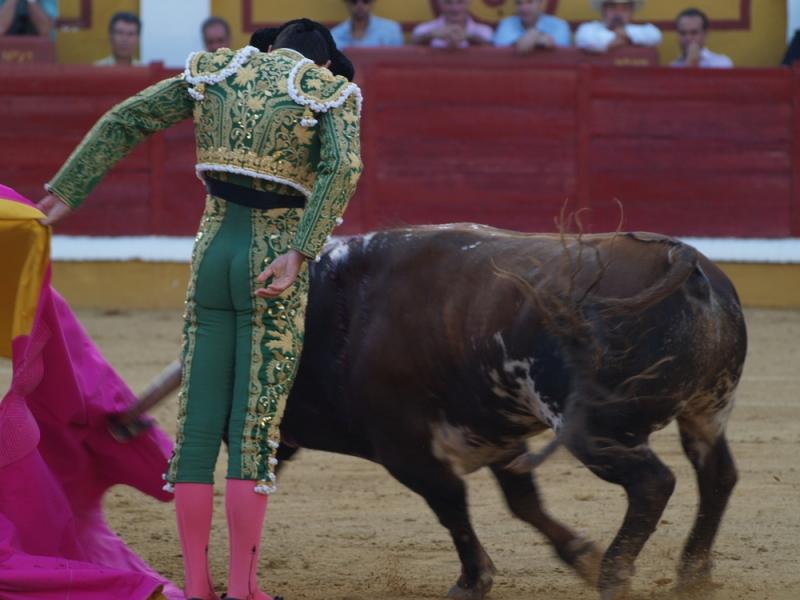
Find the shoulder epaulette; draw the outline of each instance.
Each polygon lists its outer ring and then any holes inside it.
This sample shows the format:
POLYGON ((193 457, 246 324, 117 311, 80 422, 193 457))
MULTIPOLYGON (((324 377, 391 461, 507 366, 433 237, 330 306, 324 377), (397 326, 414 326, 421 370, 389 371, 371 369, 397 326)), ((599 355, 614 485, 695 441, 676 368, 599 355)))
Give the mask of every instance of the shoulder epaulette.
POLYGON ((333 75, 328 69, 317 66, 312 60, 304 59, 297 63, 289 74, 288 91, 291 98, 298 104, 307 108, 306 114, 301 124, 306 127, 312 127, 318 124, 311 111, 324 113, 345 103, 350 96, 355 96, 360 114, 362 100, 361 91, 357 85, 348 81, 345 77, 333 75))
POLYGON ((203 85, 218 83, 231 76, 255 54, 259 52, 258 48, 247 46, 235 52, 226 48, 220 49, 214 52, 196 52, 189 55, 183 75, 184 79, 190 84, 189 93, 195 100, 203 100, 203 85))

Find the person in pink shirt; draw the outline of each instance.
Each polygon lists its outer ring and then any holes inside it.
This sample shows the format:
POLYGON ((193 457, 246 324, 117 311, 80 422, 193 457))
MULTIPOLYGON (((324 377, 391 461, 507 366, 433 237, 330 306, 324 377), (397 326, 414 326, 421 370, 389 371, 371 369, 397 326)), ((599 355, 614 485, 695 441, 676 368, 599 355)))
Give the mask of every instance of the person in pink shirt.
POLYGON ((427 45, 437 48, 464 48, 472 46, 488 45, 492 43, 493 30, 490 26, 478 23, 469 15, 469 7, 472 0, 437 0, 439 9, 441 14, 437 19, 418 25, 411 34, 410 43, 420 45, 427 45))

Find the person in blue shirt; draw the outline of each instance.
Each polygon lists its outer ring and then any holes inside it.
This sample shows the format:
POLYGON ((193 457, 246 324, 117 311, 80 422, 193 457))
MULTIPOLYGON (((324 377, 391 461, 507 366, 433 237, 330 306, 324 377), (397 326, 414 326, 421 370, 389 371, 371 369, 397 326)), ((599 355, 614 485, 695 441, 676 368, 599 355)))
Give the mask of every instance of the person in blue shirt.
POLYGON ((388 46, 402 46, 404 42, 402 30, 399 24, 391 20, 372 15, 372 8, 377 0, 344 0, 350 15, 349 19, 332 28, 331 32, 338 47, 365 47, 388 46))
POLYGON ((0 0, 0 36, 7 35, 33 35, 54 37, 55 31, 55 23, 58 16, 57 0, 0 0))
POLYGON ((516 0, 517 14, 501 20, 496 30, 494 38, 494 44, 501 47, 513 45, 519 53, 528 53, 538 48, 570 47, 571 41, 571 32, 567 22, 559 18, 544 13, 545 5, 545 0, 516 0))

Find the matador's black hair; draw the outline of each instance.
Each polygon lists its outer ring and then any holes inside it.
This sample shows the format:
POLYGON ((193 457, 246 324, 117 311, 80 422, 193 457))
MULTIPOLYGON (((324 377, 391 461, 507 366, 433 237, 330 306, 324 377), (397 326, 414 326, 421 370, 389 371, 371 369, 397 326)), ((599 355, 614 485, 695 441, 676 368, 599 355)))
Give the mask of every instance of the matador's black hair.
POLYGON ((253 33, 249 43, 263 52, 269 51, 270 46, 275 47, 279 46, 276 42, 281 34, 291 27, 293 34, 310 39, 318 39, 316 35, 308 35, 312 31, 318 33, 327 48, 327 57, 322 60, 318 60, 314 57, 307 54, 303 50, 281 40, 280 45, 297 50, 318 64, 324 64, 328 60, 332 61, 328 68, 336 75, 341 75, 352 81, 355 73, 353 64, 338 48, 329 30, 318 22, 304 18, 286 22, 281 27, 260 29, 253 33))
POLYGON ((299 52, 308 59, 319 65, 326 65, 330 59, 330 53, 329 48, 320 32, 313 28, 302 22, 296 22, 283 27, 279 32, 273 44, 273 49, 285 48, 289 48, 299 52))

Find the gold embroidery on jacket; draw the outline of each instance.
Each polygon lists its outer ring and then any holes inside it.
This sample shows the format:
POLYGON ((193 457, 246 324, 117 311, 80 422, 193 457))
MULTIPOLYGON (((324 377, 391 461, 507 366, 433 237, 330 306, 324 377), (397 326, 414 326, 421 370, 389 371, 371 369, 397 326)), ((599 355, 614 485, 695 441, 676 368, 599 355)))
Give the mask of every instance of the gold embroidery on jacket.
POLYGON ((162 130, 191 116, 195 104, 188 94, 188 86, 180 75, 157 83, 115 106, 104 115, 87 134, 56 175, 48 184, 49 188, 73 208, 77 208, 112 166, 124 157, 140 142, 153 133, 162 130))
MULTIPOLYGON (((307 197, 307 206, 290 246, 309 257, 317 256, 347 206, 362 170, 359 145, 360 93, 356 87, 323 68, 304 63, 297 70, 301 94, 329 110, 315 114, 317 123, 313 128, 301 125, 307 108, 289 97, 289 75, 304 58, 296 52, 282 49, 267 53, 254 53, 226 79, 204 86, 202 100, 195 103, 189 95, 189 86, 183 77, 176 77, 157 84, 115 107, 94 127, 50 184, 51 189, 73 207, 77 207, 105 173, 147 135, 171 125, 194 113, 199 172, 226 173, 274 182, 301 192, 307 197)), ((190 62, 193 76, 221 74, 237 56, 229 49, 215 53, 198 53, 190 62)))
POLYGON ((353 93, 342 106, 320 114, 318 127, 321 144, 321 155, 314 188, 299 226, 291 247, 311 258, 319 255, 328 237, 339 222, 350 199, 354 192, 362 170, 362 164, 360 156, 360 123, 358 97, 353 93))
MULTIPOLYGON (((225 171, 269 179, 287 181, 295 188, 307 195, 314 186, 316 164, 319 153, 319 141, 316 135, 309 135, 298 127, 304 109, 291 100, 284 91, 289 73, 300 57, 294 52, 276 51, 268 54, 260 53, 253 56, 230 77, 216 84, 206 86, 203 101, 199 102, 195 116, 197 147, 198 171, 204 172, 225 171)), ((209 61, 198 62, 198 76, 209 61)))

